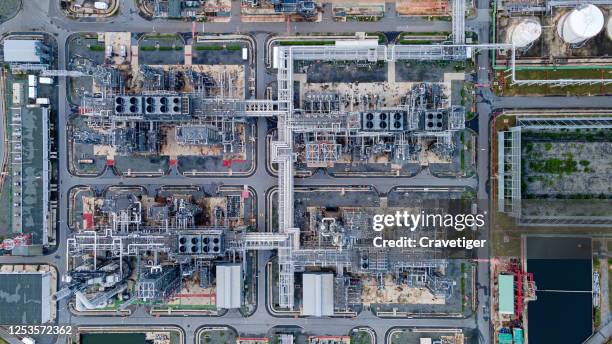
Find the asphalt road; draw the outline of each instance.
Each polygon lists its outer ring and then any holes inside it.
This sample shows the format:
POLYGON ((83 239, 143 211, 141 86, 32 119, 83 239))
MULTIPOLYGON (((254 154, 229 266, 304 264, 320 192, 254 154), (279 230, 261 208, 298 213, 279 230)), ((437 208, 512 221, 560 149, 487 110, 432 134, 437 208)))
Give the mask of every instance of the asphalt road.
MULTIPOLYGON (((482 306, 489 306, 489 271, 487 263, 479 262, 478 267, 478 314, 468 319, 380 319, 365 311, 354 319, 276 318, 270 315, 264 306, 265 290, 260 282, 258 290, 258 309, 252 317, 244 318, 234 311, 222 317, 152 317, 140 309, 129 317, 81 317, 72 315, 66 308, 65 300, 61 302, 58 323, 82 325, 135 325, 176 324, 186 331, 188 344, 194 343, 194 330, 203 325, 231 325, 246 333, 266 333, 272 326, 287 325, 300 326, 309 332, 324 334, 346 334, 352 327, 369 326, 376 332, 379 343, 383 343, 386 331, 395 326, 463 327, 479 329, 483 344, 490 338, 489 324, 482 306)), ((254 175, 248 178, 189 178, 173 175, 156 178, 85 178, 73 176, 68 172, 66 156, 67 146, 65 126, 68 109, 65 78, 59 78, 59 148, 60 200, 58 249, 56 254, 39 257, 0 257, 0 263, 48 263, 56 265, 60 272, 65 271, 65 240, 68 232, 67 191, 75 185, 105 185, 122 183, 126 185, 186 185, 216 182, 228 185, 248 184, 256 189, 258 195, 259 227, 263 231, 264 220, 263 215, 265 192, 277 184, 277 180, 266 172, 264 150, 265 120, 259 120, 258 131, 257 168, 254 175)), ((612 97, 529 97, 493 98, 477 104, 479 127, 477 165, 478 177, 462 179, 438 178, 432 176, 426 171, 412 178, 331 178, 325 175, 317 175, 311 178, 296 179, 295 185, 374 185, 382 194, 397 185, 416 186, 469 186, 477 189, 479 198, 488 200, 487 181, 489 177, 489 124, 492 109, 533 109, 612 107, 612 97)), ((14 18, 0 26, 0 33, 31 31, 45 31, 54 35, 59 43, 58 61, 61 69, 66 67, 65 45, 67 37, 73 32, 111 31, 156 32, 191 32, 191 23, 178 21, 147 21, 137 15, 132 1, 122 1, 123 7, 118 15, 103 21, 75 21, 65 18, 58 7, 59 1, 41 0, 34 1, 24 0, 23 10, 14 18)), ((391 31, 450 31, 450 23, 441 21, 432 22, 419 18, 403 18, 395 16, 393 5, 389 5, 386 16, 381 22, 358 22, 338 23, 328 20, 316 24, 306 23, 293 23, 290 27, 291 33, 321 33, 391 31)), ((238 18, 239 7, 234 0, 232 20, 228 23, 205 23, 204 30, 208 33, 250 33, 256 40, 257 72, 257 97, 261 99, 268 81, 274 78, 266 69, 263 60, 265 43, 271 34, 287 34, 287 25, 283 23, 241 23, 238 18)), ((480 33, 481 42, 487 41, 489 29, 488 0, 478 0, 478 14, 475 20, 467 20, 467 26, 480 33)), ((478 74, 479 81, 484 84, 488 83, 488 69, 490 62, 487 55, 482 53, 477 63, 481 69, 478 74)), ((263 268, 268 253, 261 252, 259 266, 263 268)), ((264 273, 259 273, 259 281, 263 283, 264 273)))

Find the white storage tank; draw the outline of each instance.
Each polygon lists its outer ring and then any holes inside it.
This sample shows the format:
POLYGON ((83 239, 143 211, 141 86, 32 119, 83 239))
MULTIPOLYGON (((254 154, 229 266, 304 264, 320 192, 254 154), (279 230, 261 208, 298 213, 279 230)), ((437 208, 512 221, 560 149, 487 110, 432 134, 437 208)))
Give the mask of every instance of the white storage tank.
POLYGON ((542 27, 538 19, 532 18, 526 18, 521 20, 517 24, 512 27, 509 37, 509 41, 514 44, 518 48, 524 48, 528 46, 534 42, 539 39, 542 33, 542 27))
POLYGON ((561 17, 557 25, 557 32, 563 41, 569 44, 579 44, 597 35, 602 29, 604 25, 604 16, 601 10, 597 7, 591 4, 579 6, 561 17))
POLYGON ((607 34, 608 38, 612 40, 612 15, 610 15, 608 19, 607 28, 607 34))
POLYGON ((94 8, 100 10, 107 10, 109 7, 108 3, 101 1, 98 1, 94 2, 94 8))

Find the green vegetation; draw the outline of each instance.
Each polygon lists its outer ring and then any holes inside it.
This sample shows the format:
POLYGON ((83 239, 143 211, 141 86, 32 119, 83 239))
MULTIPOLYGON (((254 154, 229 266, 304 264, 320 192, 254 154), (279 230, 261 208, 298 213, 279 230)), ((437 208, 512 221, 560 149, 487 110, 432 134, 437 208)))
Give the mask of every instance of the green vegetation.
POLYGON ((552 148, 552 143, 548 142, 546 142, 545 145, 545 149, 546 151, 550 151, 552 148))
POLYGON ((231 44, 226 46, 226 50, 231 51, 235 51, 243 49, 241 48, 243 47, 239 44, 231 44))
POLYGON ((471 200, 476 199, 476 192, 471 190, 465 190, 467 191, 463 191, 461 195, 461 199, 467 200, 471 200))
MULTIPOLYGON (((465 71, 466 67, 465 63, 463 62, 456 62, 453 67, 456 73, 457 72, 465 71)), ((464 89, 462 89, 462 92, 464 92, 464 89)), ((462 98, 464 95, 465 94, 462 94, 462 98)))
POLYGON ((89 45, 89 49, 92 51, 105 51, 105 46, 101 45, 89 45))
POLYGON ((400 44, 409 45, 423 45, 430 44, 434 41, 430 40, 424 40, 420 39, 416 40, 409 40, 401 39, 400 42, 400 44))
MULTIPOLYGON (((520 95, 560 95, 564 96, 569 95, 604 95, 612 93, 612 85, 602 85, 598 84, 586 85, 575 85, 559 87, 548 85, 512 85, 510 79, 504 79, 505 75, 500 72, 496 72, 496 80, 498 84, 492 88, 499 95, 509 96, 520 95)), ((544 80, 567 79, 608 79, 612 78, 612 70, 608 69, 555 69, 551 70, 516 70, 516 78, 519 80, 544 80)))
POLYGON ((183 50, 183 46, 179 45, 173 46, 163 45, 158 46, 160 47, 154 46, 141 46, 139 47, 141 51, 171 51, 176 50, 174 51, 179 51, 183 50))
POLYGON ((351 334, 351 343, 360 344, 370 344, 372 339, 371 338, 369 334, 364 331, 358 331, 356 332, 351 334))
POLYGON ((387 42, 387 38, 385 34, 381 32, 369 32, 366 34, 366 38, 370 39, 377 38, 379 44, 386 44, 387 42))
POLYGON ((541 161, 529 161, 529 168, 537 173, 558 174, 558 175, 565 174, 570 174, 578 171, 577 166, 577 162, 573 160, 572 154, 568 154, 565 159, 552 158, 541 161))
POLYGON ((224 49, 223 46, 217 45, 208 45, 204 46, 196 46, 195 49, 199 51, 219 51, 224 49))

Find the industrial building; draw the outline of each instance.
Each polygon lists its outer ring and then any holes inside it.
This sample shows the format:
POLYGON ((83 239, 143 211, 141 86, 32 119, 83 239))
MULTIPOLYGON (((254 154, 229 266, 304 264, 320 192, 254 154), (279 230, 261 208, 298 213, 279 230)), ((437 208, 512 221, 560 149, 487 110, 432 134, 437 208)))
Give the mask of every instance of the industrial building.
POLYGON ((302 275, 303 283, 303 291, 302 300, 303 304, 302 315, 309 316, 315 316, 319 317, 324 316, 330 316, 334 314, 334 288, 333 273, 305 273, 302 275))
POLYGON ((0 314, 0 323, 6 325, 23 325, 27 324, 36 325, 48 323, 51 319, 51 291, 51 272, 33 272, 21 271, 5 272, 1 271, 0 276, 0 309, 4 310, 0 314))
POLYGON ((243 283, 242 266, 239 264, 216 264, 216 302, 217 308, 224 309, 236 309, 242 307, 243 303, 243 283))
POLYGON ((514 315, 515 304, 514 301, 514 275, 505 275, 503 274, 498 276, 498 281, 499 307, 498 311, 500 315, 514 315))
POLYGON ((8 63, 19 63, 42 64, 48 64, 50 60, 50 51, 48 47, 43 44, 41 40, 25 39, 18 39, 8 38, 3 41, 4 49, 4 61, 8 63))
MULTIPOLYGON (((497 133, 497 144, 498 148, 497 161, 498 180, 496 190, 498 211, 511 214, 522 226, 531 226, 544 225, 553 223, 558 226, 586 225, 592 227, 602 227, 609 226, 606 211, 599 217, 592 206, 587 206, 591 215, 587 215, 586 208, 580 208, 578 203, 562 199, 572 194, 598 195, 602 193, 607 193, 607 187, 586 176, 574 174, 570 178, 574 185, 571 189, 569 184, 559 187, 547 193, 543 192, 534 196, 526 197, 525 193, 530 189, 522 187, 530 184, 525 175, 529 170, 529 163, 526 167, 523 160, 527 155, 525 150, 527 146, 534 146, 526 141, 530 136, 545 135, 555 135, 554 133, 566 132, 570 133, 569 138, 562 139, 556 138, 558 143, 569 142, 575 145, 582 144, 585 148, 596 147, 586 136, 579 136, 580 130, 590 130, 602 136, 612 128, 612 120, 609 116, 590 113, 578 113, 573 112, 566 116, 544 113, 536 113, 531 116, 516 113, 516 125, 497 133), (563 208, 563 217, 551 215, 551 210, 535 206, 540 199, 553 197, 560 187, 566 192, 556 202, 557 208, 565 202, 568 206, 563 208), (531 200, 527 198, 536 198, 531 200)), ((594 159, 600 151, 608 148, 598 146, 588 158, 594 159)), ((563 178, 556 175, 555 179, 564 182, 563 178)), ((608 142, 599 144, 607 147, 608 142)))
POLYGON ((13 203, 12 208, 12 232, 30 234, 32 235, 32 245, 48 246, 51 225, 49 197, 50 172, 49 165, 49 108, 45 107, 39 108, 10 108, 12 127, 11 155, 12 163, 11 167, 13 175, 12 184, 13 203))

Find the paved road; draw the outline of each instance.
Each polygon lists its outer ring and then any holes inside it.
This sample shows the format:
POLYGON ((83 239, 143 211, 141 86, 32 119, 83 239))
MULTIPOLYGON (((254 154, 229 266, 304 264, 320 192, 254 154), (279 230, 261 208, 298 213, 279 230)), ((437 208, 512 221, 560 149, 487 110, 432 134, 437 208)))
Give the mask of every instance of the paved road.
MULTIPOLYGON (((253 333, 264 333, 271 327, 284 324, 300 326, 309 332, 325 334, 346 334, 352 327, 368 325, 376 331, 379 343, 383 342, 387 330, 394 326, 422 326, 479 328, 483 343, 489 338, 489 326, 480 306, 476 317, 465 319, 380 319, 365 311, 354 319, 302 319, 275 318, 266 312, 263 268, 269 253, 262 251, 259 255, 259 272, 258 311, 252 316, 245 319, 234 311, 218 318, 186 317, 151 317, 141 309, 128 317, 76 317, 66 310, 66 301, 60 302, 59 323, 100 325, 132 324, 137 325, 176 324, 184 329, 187 335, 187 343, 193 343, 196 328, 205 324, 215 325, 230 324, 244 332, 253 333)), ((412 178, 343 178, 333 179, 322 174, 306 179, 296 179, 295 185, 373 185, 382 193, 388 192, 395 185, 420 186, 470 186, 478 189, 478 198, 487 199, 489 136, 488 125, 492 109, 507 108, 542 108, 612 106, 612 97, 579 98, 557 98, 535 97, 503 98, 492 97, 487 101, 478 103, 478 111, 480 131, 478 139, 478 177, 461 179, 434 178, 426 171, 412 178)), ((265 191, 275 186, 277 181, 265 171, 264 139, 266 132, 265 120, 259 119, 257 132, 258 144, 257 168, 254 175, 248 178, 189 178, 173 175, 156 178, 88 178, 76 177, 69 174, 65 154, 67 150, 65 124, 69 112, 66 95, 66 80, 59 77, 59 172, 61 182, 59 188, 60 199, 58 253, 65 253, 65 239, 68 232, 67 223, 67 191, 75 185, 104 185, 120 183, 127 185, 146 185, 157 186, 167 184, 181 185, 204 184, 214 181, 229 185, 250 184, 258 193, 259 227, 263 231, 264 220, 263 215, 265 191)), ((65 45, 68 35, 77 31, 191 32, 191 23, 176 21, 147 21, 138 16, 131 1, 124 1, 124 6, 119 14, 105 21, 73 21, 64 17, 58 7, 58 1, 43 0, 31 1, 25 0, 23 9, 17 16, 0 27, 0 33, 38 30, 50 32, 57 38, 59 47, 58 58, 60 69, 66 66, 65 45)), ((292 33, 329 33, 367 31, 450 31, 450 22, 433 22, 417 18, 401 18, 394 15, 393 6, 383 21, 374 23, 362 22, 338 23, 328 20, 318 24, 293 23, 290 27, 292 33)), ((238 19, 239 8, 234 0, 232 20, 228 23, 206 23, 204 31, 211 33, 249 33, 255 37, 257 62, 257 98, 263 98, 267 81, 274 79, 265 68, 263 60, 265 43, 270 34, 286 33, 287 27, 285 23, 241 23, 238 19)), ((489 29, 488 0, 478 0, 478 17, 467 22, 467 26, 479 32, 482 42, 487 42, 489 29)), ((0 257, 0 263, 52 263, 65 272, 66 263, 63 254, 40 257, 17 258, 13 257, 0 257)), ((488 305, 488 265, 479 262, 478 269, 478 299, 480 305, 488 305)), ((490 63, 488 57, 481 54, 477 64, 481 68, 477 76, 482 83, 488 83, 487 69, 490 63)))

